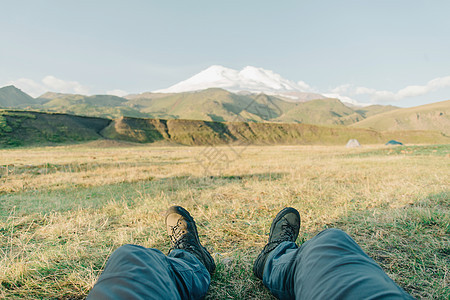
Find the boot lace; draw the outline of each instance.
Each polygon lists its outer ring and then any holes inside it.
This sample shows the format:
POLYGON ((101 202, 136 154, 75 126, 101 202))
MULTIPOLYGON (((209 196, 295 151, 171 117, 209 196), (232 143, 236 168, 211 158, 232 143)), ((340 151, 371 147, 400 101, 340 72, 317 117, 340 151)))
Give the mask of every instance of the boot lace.
POLYGON ((197 247, 193 244, 192 240, 192 236, 190 236, 186 230, 181 229, 181 221, 178 221, 177 225, 173 226, 171 229, 172 232, 170 236, 172 246, 169 250, 169 254, 172 250, 177 249, 181 249, 186 250, 192 253, 197 251, 197 247))
POLYGON ((285 224, 282 224, 282 232, 279 237, 278 239, 268 242, 264 248, 264 252, 266 253, 272 251, 277 246, 281 243, 285 241, 291 241, 294 239, 295 233, 295 227, 286 222, 285 224))
POLYGON ((173 243, 172 247, 169 251, 169 252, 175 249, 181 249, 186 250, 190 252, 196 252, 197 248, 191 241, 190 237, 187 236, 189 235, 184 235, 173 243))
POLYGON ((171 228, 171 234, 169 235, 172 243, 172 246, 173 248, 181 242, 183 235, 184 235, 188 232, 180 228, 181 226, 181 221, 179 220, 176 225, 171 228))

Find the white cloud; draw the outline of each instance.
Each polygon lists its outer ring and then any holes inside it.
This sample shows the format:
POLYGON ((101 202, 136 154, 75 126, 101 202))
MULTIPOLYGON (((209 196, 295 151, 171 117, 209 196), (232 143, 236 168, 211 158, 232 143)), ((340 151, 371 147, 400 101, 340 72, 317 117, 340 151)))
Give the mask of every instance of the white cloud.
POLYGON ((43 84, 51 90, 54 91, 66 93, 88 94, 89 90, 78 82, 76 81, 67 81, 60 79, 57 78, 53 76, 50 75, 45 77, 42 80, 43 84))
POLYGON ((441 89, 450 87, 450 75, 445 77, 440 77, 429 81, 423 85, 411 85, 394 92, 383 90, 378 90, 371 88, 364 87, 347 84, 339 86, 331 90, 331 94, 340 99, 344 97, 365 96, 369 98, 370 102, 375 103, 390 102, 394 102, 413 97, 422 96, 441 89))
POLYGON ((13 85, 28 94, 34 97, 41 95, 47 91, 43 86, 43 85, 36 82, 30 79, 24 78, 20 78, 14 81, 10 81, 6 84, 9 85, 13 85))
POLYGON ((115 90, 107 91, 106 94, 108 95, 112 95, 120 97, 122 97, 128 94, 129 94, 129 93, 123 90, 117 89, 113 89, 115 90))
POLYGON ((336 93, 323 93, 322 95, 328 98, 336 98, 343 102, 344 102, 356 105, 367 105, 369 104, 361 103, 347 96, 344 96, 340 94, 336 93))
POLYGON ((303 81, 298 81, 297 84, 303 91, 308 92, 315 92, 315 90, 309 85, 305 82, 303 81))
MULTIPOLYGON (((354 92, 356 95, 367 94, 376 93, 376 90, 374 89, 372 89, 364 87, 357 87, 354 92)), ((350 89, 350 86, 349 87, 350 89)))
POLYGON ((352 86, 349 84, 343 84, 345 85, 341 85, 331 90, 331 94, 332 93, 336 94, 347 93, 349 89, 352 86))
POLYGON ((8 82, 7 85, 13 85, 34 97, 37 97, 49 91, 53 92, 82 94, 85 95, 89 94, 89 89, 76 81, 68 81, 54 77, 55 76, 48 75, 43 78, 39 83, 31 79, 25 78, 21 78, 8 82))

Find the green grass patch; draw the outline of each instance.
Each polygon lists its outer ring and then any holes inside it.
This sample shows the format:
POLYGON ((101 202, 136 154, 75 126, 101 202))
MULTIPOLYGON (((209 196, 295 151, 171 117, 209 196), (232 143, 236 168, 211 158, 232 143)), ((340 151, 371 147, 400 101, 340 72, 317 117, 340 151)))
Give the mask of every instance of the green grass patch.
POLYGON ((52 189, 40 191, 36 190, 16 193, 8 193, 0 194, 0 219, 5 219, 12 215, 20 217, 32 214, 41 214, 43 215, 56 212, 60 213, 80 209, 98 209, 110 203, 121 203, 131 208, 139 204, 143 198, 152 198, 162 194, 167 195, 170 197, 193 186, 198 191, 210 190, 245 180, 255 180, 259 181, 272 180, 276 180, 282 178, 282 174, 273 173, 269 174, 256 174, 245 176, 213 176, 204 178, 200 178, 183 176, 167 178, 155 180, 151 178, 149 180, 131 183, 125 183, 87 187, 81 187, 74 185, 72 187, 61 189, 52 189))
POLYGON ((344 155, 347 157, 358 157, 381 156, 396 156, 400 155, 415 156, 446 156, 450 155, 450 144, 444 144, 440 145, 429 145, 407 146, 392 146, 382 149, 358 153, 344 155))
POLYGON ((255 254, 248 251, 247 251, 227 257, 217 256, 215 257, 216 265, 216 271, 212 278, 211 286, 208 294, 205 299, 275 299, 264 286, 261 281, 255 278, 252 271, 254 261, 253 258, 255 254))

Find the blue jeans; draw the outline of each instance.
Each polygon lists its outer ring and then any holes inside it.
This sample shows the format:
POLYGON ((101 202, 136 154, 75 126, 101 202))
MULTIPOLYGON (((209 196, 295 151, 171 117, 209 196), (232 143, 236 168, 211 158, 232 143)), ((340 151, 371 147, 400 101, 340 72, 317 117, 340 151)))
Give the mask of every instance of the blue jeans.
POLYGON ((277 298, 282 299, 414 299, 400 288, 359 246, 349 235, 338 229, 328 229, 323 231, 310 240, 306 242, 300 247, 291 242, 283 242, 269 254, 263 273, 263 283, 277 298))
POLYGON ((116 250, 110 257, 103 272, 95 285, 88 295, 87 299, 163 299, 167 300, 178 299, 200 299, 205 296, 209 287, 211 279, 210 275, 202 263, 194 256, 188 252, 178 249, 174 250, 167 256, 160 251, 156 249, 145 248, 137 245, 124 245, 116 250))

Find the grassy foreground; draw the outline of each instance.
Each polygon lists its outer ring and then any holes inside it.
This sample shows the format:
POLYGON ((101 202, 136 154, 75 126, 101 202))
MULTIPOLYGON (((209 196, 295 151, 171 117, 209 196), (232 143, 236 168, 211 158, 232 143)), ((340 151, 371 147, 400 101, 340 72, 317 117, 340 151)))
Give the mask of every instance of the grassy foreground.
POLYGON ((362 247, 402 287, 417 298, 449 299, 450 269, 450 145, 391 148, 376 146, 357 149, 317 146, 213 147, 154 147, 102 142, 95 142, 83 145, 0 150, 0 298, 84 298, 94 284, 108 257, 115 249, 128 242, 167 251, 170 245, 165 230, 163 216, 167 207, 174 204, 183 205, 195 217, 202 242, 214 255, 217 267, 207 299, 271 299, 270 294, 251 273, 253 261, 267 240, 267 235, 272 219, 281 208, 291 205, 301 211, 302 227, 298 242, 304 242, 326 227, 338 227, 348 232, 362 247))

